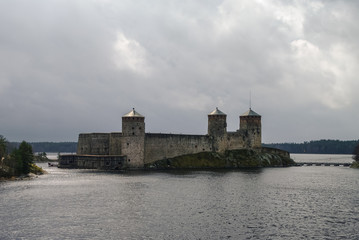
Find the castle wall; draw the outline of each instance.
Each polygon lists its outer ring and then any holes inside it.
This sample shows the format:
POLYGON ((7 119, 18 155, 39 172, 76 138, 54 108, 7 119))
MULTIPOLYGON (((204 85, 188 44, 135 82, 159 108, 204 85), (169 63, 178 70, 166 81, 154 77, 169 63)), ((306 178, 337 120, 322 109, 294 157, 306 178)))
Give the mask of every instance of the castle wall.
POLYGON ((227 148, 228 143, 227 134, 219 136, 210 136, 212 142, 213 150, 213 151, 218 152, 224 152, 227 148))
POLYGON ((134 135, 123 136, 121 132, 111 133, 91 133, 79 135, 77 155, 127 155, 127 164, 131 167, 142 167, 144 158, 145 163, 148 163, 165 158, 169 158, 181 155, 190 154, 207 151, 223 152, 228 149, 229 150, 244 148, 250 145, 249 141, 255 142, 254 136, 248 136, 248 131, 256 131, 256 129, 248 129, 235 132, 229 132, 224 135, 215 137, 207 135, 194 135, 172 134, 157 134, 153 133, 134 135))
POLYGON ((240 129, 239 132, 242 137, 243 141, 243 147, 246 148, 256 148, 261 147, 261 130, 257 128, 251 128, 249 129, 240 129))
POLYGON ((166 158, 169 158, 181 155, 196 153, 207 151, 212 151, 212 143, 211 138, 207 135, 193 135, 171 134, 154 134, 146 134, 145 141, 145 163, 149 163, 166 158))
POLYGON ((231 150, 244 148, 246 144, 245 145, 246 139, 246 137, 239 131, 235 132, 228 132, 227 135, 226 150, 231 150))
POLYGON ((127 157, 127 163, 129 167, 134 168, 138 168, 143 167, 144 162, 145 150, 145 139, 144 135, 140 136, 123 136, 121 142, 121 147, 122 155, 126 155, 127 157))
POLYGON ((108 155, 109 153, 109 140, 110 134, 108 133, 88 133, 86 134, 80 134, 79 136, 77 150, 77 154, 82 155, 80 154, 99 155, 108 155))
POLYGON ((256 148, 261 147, 261 129, 257 128, 258 129, 252 129, 248 130, 248 136, 249 148, 256 148))
POLYGON ((61 168, 75 168, 96 169, 124 169, 128 166, 126 166, 127 161, 126 160, 126 156, 114 155, 75 155, 72 154, 68 155, 61 155, 59 159, 59 165, 57 165, 61 168))
POLYGON ((114 133, 110 133, 109 148, 109 154, 112 155, 121 155, 122 153, 122 149, 121 151, 122 145, 122 134, 121 132, 118 132, 114 133))

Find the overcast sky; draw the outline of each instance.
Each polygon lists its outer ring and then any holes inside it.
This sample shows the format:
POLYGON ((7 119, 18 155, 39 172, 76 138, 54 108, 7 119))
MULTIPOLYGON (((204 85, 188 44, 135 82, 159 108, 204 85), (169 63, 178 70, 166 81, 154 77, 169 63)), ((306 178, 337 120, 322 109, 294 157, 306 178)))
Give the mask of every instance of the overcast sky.
POLYGON ((299 142, 322 139, 359 140, 358 120, 359 116, 359 1, 341 0, 299 0, 295 1, 279 0, 204 0, 200 1, 144 0, 0 0, 0 133, 10 141, 77 141, 78 134, 84 132, 121 132, 121 117, 133 108, 146 117, 146 132, 207 134, 207 115, 217 107, 227 114, 228 132, 239 129, 239 115, 249 110, 250 92, 252 109, 262 116, 262 138, 264 143, 283 142, 299 142))

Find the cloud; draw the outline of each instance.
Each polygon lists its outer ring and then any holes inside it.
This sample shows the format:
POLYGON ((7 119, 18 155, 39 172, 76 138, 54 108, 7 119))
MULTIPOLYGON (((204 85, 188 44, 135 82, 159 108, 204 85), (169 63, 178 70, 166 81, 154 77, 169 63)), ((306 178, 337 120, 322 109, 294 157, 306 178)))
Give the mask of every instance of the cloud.
POLYGON ((123 33, 119 32, 117 35, 117 39, 114 46, 115 54, 114 60, 116 65, 120 70, 124 70, 128 69, 132 71, 140 74, 149 75, 151 70, 151 69, 146 58, 147 53, 145 49, 136 41, 132 39, 128 39, 123 33))
POLYGON ((10 85, 11 84, 9 80, 4 77, 1 77, 0 75, 0 94, 6 91, 7 91, 7 89, 10 85))
MULTIPOLYGON (((304 75, 297 72, 294 72, 296 76, 299 76, 312 79, 305 84, 302 90, 310 94, 319 101, 330 108, 341 108, 345 107, 351 103, 350 99, 352 98, 350 91, 352 86, 351 85, 351 76, 354 76, 356 70, 350 66, 354 59, 352 59, 351 55, 345 48, 345 47, 339 44, 333 45, 329 50, 321 49, 308 41, 301 39, 294 41, 291 43, 293 54, 294 63, 298 69, 298 71, 306 74, 304 75), (312 77, 316 75, 316 79, 312 77)), ((296 80, 300 81, 303 79, 298 79, 296 80)))
POLYGON ((75 140, 79 132, 100 132, 121 131, 121 115, 127 113, 133 106, 146 117, 146 129, 152 132, 182 132, 203 134, 206 130, 206 116, 217 106, 228 114, 228 130, 238 129, 238 116, 249 108, 249 92, 252 91, 252 108, 263 116, 263 141, 297 141, 324 138, 357 139, 353 130, 356 126, 355 120, 359 117, 355 107, 359 102, 356 92, 359 86, 356 76, 359 62, 357 17, 358 3, 351 1, 314 1, 254 0, 236 1, 232 0, 190 1, 175 2, 158 0, 150 1, 62 1, 58 0, 29 2, 21 0, 0 1, 0 111, 7 113, 0 116, 1 134, 11 140, 75 140), (342 115, 350 117, 343 120, 342 115))

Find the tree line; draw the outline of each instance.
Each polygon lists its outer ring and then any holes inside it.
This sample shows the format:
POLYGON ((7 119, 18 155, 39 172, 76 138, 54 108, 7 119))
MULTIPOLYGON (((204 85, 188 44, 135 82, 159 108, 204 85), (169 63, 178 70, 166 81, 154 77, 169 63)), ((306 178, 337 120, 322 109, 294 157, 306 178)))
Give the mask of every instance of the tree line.
POLYGON ((279 143, 263 144, 263 146, 268 147, 276 148, 287 151, 291 153, 297 153, 320 154, 354 154, 355 147, 359 144, 359 140, 342 141, 340 140, 315 140, 317 141, 312 141, 301 143, 279 143))
MULTIPOLYGON (((302 153, 325 154, 353 154, 355 147, 359 144, 359 140, 342 141, 340 140, 318 140, 314 141, 307 141, 303 143, 277 143, 261 144, 265 147, 269 147, 281 149, 287 151, 291 153, 302 153)), ((49 152, 58 152, 75 153, 77 150, 77 142, 31 142, 29 143, 32 147, 33 151, 38 153, 49 152)), ((19 142, 8 142, 8 148, 11 152, 11 150, 19 147, 21 143, 19 142)))
MULTIPOLYGON (((33 151, 38 153, 49 152, 54 152, 75 153, 77 150, 77 142, 31 142, 29 143, 32 147, 33 151)), ((19 142, 10 142, 9 141, 8 146, 10 150, 16 148, 18 148, 21 143, 19 142)))

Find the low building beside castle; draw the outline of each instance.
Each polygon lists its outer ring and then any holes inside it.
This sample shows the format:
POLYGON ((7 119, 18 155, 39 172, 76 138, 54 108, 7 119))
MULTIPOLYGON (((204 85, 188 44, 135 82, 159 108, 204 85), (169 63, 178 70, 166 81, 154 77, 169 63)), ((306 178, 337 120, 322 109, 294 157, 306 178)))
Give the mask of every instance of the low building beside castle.
POLYGON ((153 133, 145 133, 145 117, 133 109, 132 111, 122 117, 122 132, 102 133, 81 133, 78 138, 77 155, 64 155, 60 156, 59 167, 96 168, 111 169, 134 168, 143 168, 145 164, 151 163, 156 161, 175 157, 188 154, 194 154, 202 152, 216 152, 220 153, 227 150, 242 149, 253 149, 261 147, 261 116, 250 109, 239 117, 239 130, 232 132, 227 131, 226 114, 217 108, 208 115, 208 131, 206 135, 171 134, 153 133))

